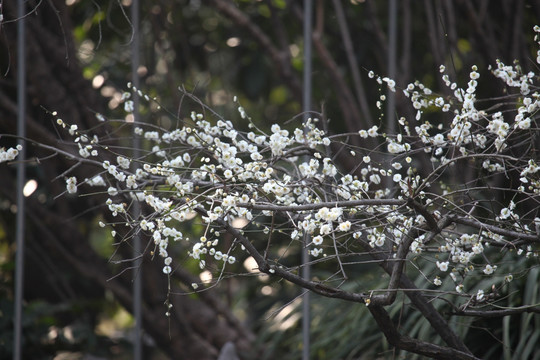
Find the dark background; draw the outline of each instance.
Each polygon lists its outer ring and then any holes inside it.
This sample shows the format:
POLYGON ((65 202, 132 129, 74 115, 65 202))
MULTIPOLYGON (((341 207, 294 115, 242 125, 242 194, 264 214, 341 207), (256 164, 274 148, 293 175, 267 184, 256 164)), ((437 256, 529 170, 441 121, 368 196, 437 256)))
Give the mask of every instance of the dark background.
MULTIPOLYGON (((256 123, 284 123, 301 111, 302 88, 302 1, 147 1, 142 4, 142 88, 151 96, 158 96, 165 107, 186 117, 198 104, 184 100, 177 87, 183 86, 225 117, 235 118, 243 126, 230 99, 236 95, 256 123)), ((59 154, 40 164, 28 164, 28 178, 35 179, 40 186, 27 200, 25 288, 24 288, 24 354, 26 359, 131 359, 132 271, 123 271, 129 266, 115 261, 129 259, 132 253, 129 245, 114 248, 109 232, 97 226, 99 220, 105 220, 104 198, 67 196, 54 200, 66 188, 63 178, 56 178, 74 163, 59 154)), ((122 116, 122 106, 117 103, 130 78, 130 40, 133 33, 127 15, 131 1, 27 1, 27 137, 69 151, 74 150, 63 142, 50 111, 56 111, 68 123, 89 129, 97 124, 96 112, 111 118, 122 116)), ((190 296, 173 296, 174 310, 170 318, 164 317, 167 279, 163 276, 160 264, 145 257, 142 273, 146 359, 214 359, 227 341, 233 341, 243 358, 299 358, 301 341, 298 302, 289 303, 301 292, 286 282, 270 283, 247 277, 225 279, 213 290, 190 296), (272 317, 283 305, 287 309, 272 317)), ((440 80, 439 64, 446 64, 452 80, 466 82, 471 65, 477 64, 483 77, 479 90, 485 98, 501 94, 501 83, 489 78, 487 67, 497 59, 510 63, 517 59, 525 71, 536 69, 532 27, 540 18, 539 1, 399 1, 396 83, 400 88, 417 79, 444 94, 446 91, 440 80)), ((315 1, 313 42, 313 110, 323 111, 330 119, 331 132, 356 131, 376 125, 385 130, 387 117, 374 105, 384 90, 366 76, 369 69, 381 75, 387 75, 389 50, 387 1, 315 1)), ((312 357, 320 359, 394 357, 381 334, 372 331, 375 325, 360 305, 342 307, 338 301, 314 298, 313 341, 312 357)), ((13 279, 15 254, 15 167, 3 164, 0 171, 0 358, 10 358, 13 338, 13 279)), ((16 1, 6 0, 0 2, 4 19, 0 28, 0 133, 16 133, 16 1)), ((497 319, 472 324, 471 329, 462 334, 477 357, 491 358, 503 352, 502 339, 508 334, 513 352, 520 344, 520 338, 539 335, 538 321, 528 324, 524 331, 519 318, 497 319)), ((179 288, 196 281, 197 266, 186 259, 185 266, 174 273, 173 280, 179 288)), ((417 319, 404 317, 402 326, 411 334, 429 331, 429 326, 414 328, 417 319)), ((396 113, 413 118, 412 110, 397 93, 396 113)), ((143 103, 142 116, 145 121, 168 121, 157 117, 143 103)), ((358 275, 366 283, 379 281, 367 269, 359 269, 358 275)), ((34 147, 28 147, 28 157, 45 157, 52 153, 34 147)), ((79 179, 93 175, 94 169, 73 169, 79 179)), ((2 146, 14 146, 14 141, 2 138, 2 146)), ((195 235, 202 230, 195 225, 189 230, 195 235)), ((462 329, 469 329, 469 319, 463 320, 462 329)))

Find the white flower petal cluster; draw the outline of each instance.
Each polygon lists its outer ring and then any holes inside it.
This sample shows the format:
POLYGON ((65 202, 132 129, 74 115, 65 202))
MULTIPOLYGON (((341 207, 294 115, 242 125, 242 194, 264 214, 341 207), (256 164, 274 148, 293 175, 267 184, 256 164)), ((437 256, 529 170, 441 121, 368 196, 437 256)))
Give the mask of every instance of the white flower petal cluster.
POLYGON ((77 181, 76 177, 70 177, 66 179, 66 187, 67 191, 69 194, 73 194, 77 193, 77 181))
POLYGON ((85 182, 87 184, 91 186, 100 186, 105 187, 106 185, 105 181, 101 175, 96 175, 90 179, 86 179, 85 182))
MULTIPOLYGON (((472 67, 465 87, 452 82, 444 67, 440 68, 442 79, 452 96, 439 95, 418 81, 407 85, 403 92, 414 112, 411 119, 399 118, 396 134, 387 134, 375 124, 354 134, 330 135, 321 130, 316 119, 310 119, 297 127, 275 124, 259 130, 243 108, 238 108, 239 116, 250 124, 249 130, 239 128, 230 120, 205 118, 204 114, 192 113, 189 119, 170 131, 150 125, 136 127, 135 134, 150 143, 146 157, 134 160, 130 154, 113 152, 79 129, 58 123, 77 138, 75 150, 83 158, 104 156, 98 174, 78 184, 74 177, 67 179, 66 186, 70 194, 85 186, 100 186, 109 197, 105 204, 111 213, 152 240, 152 253, 162 258, 164 274, 170 275, 174 271, 177 252, 170 249, 172 245, 183 248, 204 270, 236 265, 237 258, 252 255, 246 253, 250 245, 257 249, 282 248, 293 253, 304 246, 317 261, 336 264, 346 256, 361 260, 368 254, 381 254, 391 259, 401 256, 399 249, 405 248, 406 256, 401 260, 419 262, 410 270, 428 268, 430 274, 421 273, 429 286, 440 286, 450 280, 459 292, 469 291, 469 275, 492 276, 503 256, 498 253, 501 248, 515 256, 533 257, 539 251, 529 244, 513 243, 512 235, 532 236, 540 225, 531 220, 531 214, 522 214, 518 205, 522 193, 538 202, 540 194, 540 167, 529 151, 519 159, 511 152, 513 145, 523 143, 523 136, 538 129, 539 94, 534 91, 534 77, 499 62, 494 74, 518 92, 519 99, 515 110, 500 112, 484 109, 477 93, 482 78, 477 67, 472 67), (516 198, 506 202, 489 202, 490 194, 484 183, 493 184, 498 177, 509 177, 510 172, 520 187, 508 192, 516 198), (352 159, 353 169, 345 169, 335 162, 335 147, 352 159), (478 179, 466 183, 459 170, 474 166, 478 179), (140 202, 145 212, 133 219, 128 210, 133 202, 140 202), (377 149, 366 149, 347 140, 356 135, 358 143, 379 142, 377 149), (226 232, 235 234, 235 240, 222 241, 226 232), (189 223, 194 223, 195 234, 188 236, 189 223), (427 115, 435 111, 443 116, 434 118, 427 115), (495 209, 493 213, 485 215, 488 208, 495 209)), ((397 86, 394 80, 370 75, 394 92, 397 86)), ((482 301, 484 294, 472 286, 470 296, 482 301)), ((0 157, 10 151, 10 157, 16 156, 16 149, 0 152, 0 157)), ((127 95, 124 100, 127 112, 132 110, 127 95)))
POLYGON ((15 149, 11 147, 6 150, 5 148, 0 148, 0 163, 13 160, 19 155, 19 151, 22 150, 22 146, 18 145, 15 149))

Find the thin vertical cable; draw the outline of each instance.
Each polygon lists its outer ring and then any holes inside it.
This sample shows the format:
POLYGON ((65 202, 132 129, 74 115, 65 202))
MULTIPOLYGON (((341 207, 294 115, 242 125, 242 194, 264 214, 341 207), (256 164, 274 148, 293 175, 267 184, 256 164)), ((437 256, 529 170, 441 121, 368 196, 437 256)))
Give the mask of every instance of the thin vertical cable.
MULTIPOLYGON (((303 89, 303 107, 304 121, 307 121, 311 107, 311 84, 312 62, 312 11, 313 5, 312 0, 304 0, 304 25, 303 29, 304 47, 303 89)), ((302 360, 309 360, 310 354, 310 292, 306 290, 303 295, 302 310, 302 331, 303 345, 302 360)), ((308 249, 309 237, 304 234, 304 242, 302 252, 302 277, 308 281, 311 276, 310 272, 309 255, 308 249)))
MULTIPOLYGON (((15 314, 14 325, 14 346, 13 359, 18 360, 22 360, 22 310, 24 287, 24 264, 25 210, 25 204, 23 192, 26 175, 25 163, 22 161, 17 162, 17 191, 16 200, 17 204, 16 223, 16 250, 15 283, 15 297, 14 310, 15 314)), ((17 133, 19 137, 18 144, 23 147, 19 154, 19 159, 25 160, 25 144, 23 139, 26 134, 25 122, 26 114, 26 74, 25 17, 25 0, 19 0, 17 3, 17 104, 18 115, 17 122, 17 133)))
MULTIPOLYGON (((141 238, 139 233, 135 233, 133 239, 133 256, 134 260, 133 285, 133 313, 135 321, 134 348, 134 360, 142 360, 143 356, 142 339, 142 260, 141 253, 142 249, 141 242, 141 238)), ((133 87, 138 91, 140 88, 140 79, 138 74, 138 70, 140 65, 140 34, 139 29, 140 15, 139 0, 132 0, 131 11, 131 18, 133 29, 133 40, 131 46, 132 57, 131 68, 132 75, 131 80, 133 87)), ((140 138, 134 134, 133 139, 133 151, 134 167, 138 168, 138 160, 140 157, 140 138)), ((133 114, 134 123, 138 123, 140 118, 139 107, 139 95, 133 94, 134 109, 133 114)), ((134 220, 137 220, 141 212, 139 201, 134 201, 132 212, 134 220)))
MULTIPOLYGON (((389 42, 388 49, 389 47, 388 58, 388 77, 394 80, 396 79, 397 57, 397 0, 389 0, 389 42)), ((395 114, 395 93, 388 88, 387 97, 387 106, 386 110, 387 126, 386 132, 389 134, 395 134, 396 123, 395 114)))

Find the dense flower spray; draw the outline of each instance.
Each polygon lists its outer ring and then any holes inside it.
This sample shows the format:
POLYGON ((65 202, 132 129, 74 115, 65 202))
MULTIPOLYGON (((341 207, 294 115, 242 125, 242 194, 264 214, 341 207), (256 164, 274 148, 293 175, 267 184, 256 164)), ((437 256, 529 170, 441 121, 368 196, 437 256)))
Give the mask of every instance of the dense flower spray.
MULTIPOLYGON (((112 215, 135 232, 145 234, 151 242, 151 254, 158 256, 163 263, 163 274, 170 275, 178 264, 170 250, 174 245, 182 248, 205 269, 211 259, 222 270, 251 255, 261 271, 280 276, 314 290, 318 289, 312 280, 301 280, 295 273, 297 267, 287 267, 266 253, 271 242, 284 242, 291 248, 303 248, 305 235, 309 235, 308 251, 317 261, 335 265, 346 279, 347 269, 357 263, 344 258, 367 254, 381 262, 410 262, 425 279, 424 289, 437 289, 447 283, 456 293, 474 297, 477 303, 485 300, 490 289, 477 289, 478 279, 490 276, 496 286, 503 286, 514 278, 508 273, 499 273, 505 262, 516 257, 537 258, 540 244, 540 215, 534 211, 520 212, 520 206, 540 201, 540 168, 537 149, 524 145, 525 140, 537 137, 540 96, 535 85, 539 75, 532 73, 523 74, 518 66, 498 62, 491 73, 509 87, 508 97, 515 106, 504 111, 482 107, 477 98, 477 87, 482 78, 477 67, 473 65, 465 87, 452 82, 443 65, 440 69, 442 79, 453 96, 441 97, 418 81, 399 89, 393 80, 370 73, 371 78, 393 91, 401 91, 410 101, 415 114, 413 119, 400 118, 397 134, 386 134, 377 126, 359 130, 357 134, 330 134, 320 129, 318 119, 312 118, 294 129, 275 124, 266 129, 257 127, 238 103, 239 117, 249 120, 249 129, 240 129, 231 121, 194 112, 171 129, 161 128, 152 124, 135 124, 134 133, 146 142, 149 151, 137 159, 101 144, 99 138, 59 119, 57 124, 68 131, 80 159, 91 159, 102 165, 91 179, 66 178, 66 191, 72 194, 100 186, 108 195, 105 205, 112 215), (499 177, 519 179, 504 189, 510 198, 506 203, 492 202, 488 196, 493 183, 499 177), (184 222, 198 222, 204 226, 204 235, 194 239, 182 231, 184 222), (360 142, 377 141, 384 146, 372 150, 351 145, 346 139, 356 135, 360 142), (454 173, 460 166, 475 170, 477 179, 461 181, 454 173), (336 152, 353 156, 355 166, 346 170, 338 164, 336 152), (141 202, 144 210, 137 218, 128 211, 133 202, 141 202), (433 120, 433 112, 450 117, 449 121, 433 120), (225 232, 233 236, 233 242, 223 241, 225 232)), ((126 113, 134 111, 131 96, 139 96, 150 102, 157 102, 131 86, 124 97, 126 113)), ((18 149, 0 150, 0 161, 14 160, 18 149)), ((356 294, 369 305, 377 299, 366 288, 356 294)), ((99 114, 101 125, 108 122, 99 114)))

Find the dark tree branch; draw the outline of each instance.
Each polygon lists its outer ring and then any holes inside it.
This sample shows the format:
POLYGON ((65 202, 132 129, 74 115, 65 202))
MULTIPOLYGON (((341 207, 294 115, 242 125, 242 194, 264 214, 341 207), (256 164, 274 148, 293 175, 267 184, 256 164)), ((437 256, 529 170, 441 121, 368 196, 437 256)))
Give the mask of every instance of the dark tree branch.
MULTIPOLYGON (((363 294, 353 293, 327 286, 323 284, 304 279, 281 267, 271 265, 246 237, 238 230, 232 227, 223 220, 218 220, 220 225, 245 247, 247 252, 255 259, 261 272, 281 277, 289 281, 323 296, 351 301, 364 303, 370 297, 363 294)), ((471 354, 462 341, 449 326, 446 321, 426 298, 420 292, 410 291, 405 291, 406 294, 417 308, 430 323, 445 342, 451 347, 465 353, 471 354)), ((392 276, 395 268, 391 264, 389 256, 381 253, 371 247, 366 242, 360 241, 364 248, 377 260, 381 260, 380 264, 386 272, 392 276)), ((395 272, 395 283, 399 278, 399 287, 403 289, 416 289, 415 285, 399 270, 399 261, 398 264, 398 271, 395 272)), ((201 215, 206 216, 206 211, 200 207, 196 209, 201 215)), ((447 225, 447 219, 440 226, 442 227, 447 225)), ((406 346, 411 345, 407 343, 406 346)))
MULTIPOLYGON (((494 225, 483 223, 478 220, 474 218, 456 217, 451 220, 456 223, 465 225, 470 226, 476 228, 480 230, 486 230, 496 234, 502 235, 514 239, 520 239, 511 241, 510 244, 517 245, 524 243, 540 243, 540 234, 528 234, 505 229, 494 225)), ((507 244, 506 242, 502 244, 507 244)))
POLYGON ((395 326, 388 314, 381 305, 370 305, 368 308, 376 322, 390 344, 401 350, 408 351, 436 359, 447 360, 454 360, 458 359, 469 360, 480 360, 470 353, 414 339, 401 335, 395 326))
POLYGON ((457 309, 451 312, 452 315, 465 316, 471 316, 485 318, 495 318, 507 316, 518 315, 525 313, 533 313, 540 314, 540 306, 536 305, 529 306, 524 306, 506 309, 491 309, 487 310, 465 309, 457 309))

